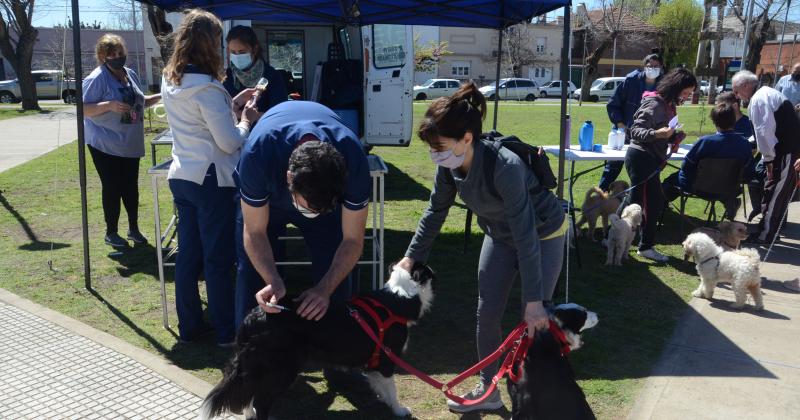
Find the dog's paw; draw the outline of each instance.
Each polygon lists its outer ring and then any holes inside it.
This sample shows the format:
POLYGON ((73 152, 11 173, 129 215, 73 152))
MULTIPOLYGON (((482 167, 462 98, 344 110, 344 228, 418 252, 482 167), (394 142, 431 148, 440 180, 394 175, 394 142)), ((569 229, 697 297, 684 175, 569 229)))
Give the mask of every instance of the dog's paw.
POLYGON ((763 304, 761 305, 755 305, 754 307, 755 311, 762 311, 764 310, 764 306, 763 304))
POLYGON ((392 408, 392 411, 395 416, 400 417, 407 417, 411 416, 411 410, 407 407, 401 406, 397 406, 392 408))
POLYGON ((705 298, 704 292, 702 290, 698 289, 692 292, 692 294, 693 297, 701 298, 705 298))
POLYGON ((733 302, 731 305, 732 308, 740 310, 744 308, 745 305, 744 304, 740 304, 733 302))

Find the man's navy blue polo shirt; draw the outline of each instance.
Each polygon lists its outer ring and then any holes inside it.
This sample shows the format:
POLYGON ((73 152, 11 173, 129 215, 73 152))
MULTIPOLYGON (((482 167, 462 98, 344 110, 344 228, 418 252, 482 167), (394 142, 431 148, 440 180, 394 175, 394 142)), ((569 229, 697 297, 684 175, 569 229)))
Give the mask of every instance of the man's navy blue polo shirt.
POLYGON ((289 158, 301 138, 308 134, 333 145, 335 149, 341 153, 346 163, 347 173, 346 186, 342 203, 345 208, 352 210, 360 210, 367 206, 370 198, 371 182, 366 155, 360 142, 357 137, 332 110, 318 103, 307 101, 288 101, 277 105, 268 110, 254 128, 243 148, 235 176, 243 201, 252 207, 261 207, 268 204, 272 207, 287 210, 295 210, 288 190, 286 176, 289 158))

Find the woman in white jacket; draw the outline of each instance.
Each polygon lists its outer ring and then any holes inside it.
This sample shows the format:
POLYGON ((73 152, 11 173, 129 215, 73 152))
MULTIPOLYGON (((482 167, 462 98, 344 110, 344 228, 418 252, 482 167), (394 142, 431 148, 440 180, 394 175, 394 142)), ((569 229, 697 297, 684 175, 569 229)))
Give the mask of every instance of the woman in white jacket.
POLYGON ((210 317, 218 345, 229 346, 235 336, 234 313, 234 288, 231 274, 235 258, 234 230, 236 190, 232 174, 239 159, 240 150, 249 133, 251 125, 260 117, 251 98, 256 91, 248 90, 232 99, 221 83, 225 74, 220 52, 222 25, 217 16, 196 8, 186 14, 175 36, 173 53, 163 72, 162 95, 174 141, 168 179, 178 213, 178 237, 181 244, 176 263, 175 286, 180 341, 191 342, 210 330, 204 322, 197 281, 202 271, 206 284, 210 317), (232 110, 234 103, 247 102, 239 121, 232 110))

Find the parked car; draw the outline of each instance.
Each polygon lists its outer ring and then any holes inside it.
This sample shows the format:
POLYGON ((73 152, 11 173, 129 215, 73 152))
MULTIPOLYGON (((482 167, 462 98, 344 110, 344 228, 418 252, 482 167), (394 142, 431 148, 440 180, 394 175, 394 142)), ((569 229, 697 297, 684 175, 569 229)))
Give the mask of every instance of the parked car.
POLYGON ((499 89, 497 89, 498 83, 493 83, 479 89, 488 100, 495 100, 495 95, 499 95, 499 99, 504 99, 533 101, 538 97, 539 89, 536 83, 532 79, 516 78, 507 78, 499 80, 499 89))
MULTIPOLYGON (((700 84, 699 90, 701 91, 701 94, 707 96, 709 93, 710 82, 706 80, 702 80, 698 83, 700 84)), ((724 87, 720 85, 716 87, 716 92, 718 93, 722 92, 724 87)))
MULTIPOLYGON (((561 80, 553 80, 541 86, 539 90, 539 97, 545 98, 549 96, 554 97, 560 97, 562 92, 561 89, 561 80)), ((571 95, 576 89, 575 85, 570 81, 568 83, 568 89, 567 96, 571 95)))
MULTIPOLYGON (((594 81, 590 87, 589 97, 588 100, 594 102, 610 99, 613 95, 616 89, 626 79, 623 77, 607 77, 603 78, 599 78, 594 81)), ((580 99, 581 90, 576 90, 572 96, 576 99, 580 99)))
POLYGON ((413 97, 417 100, 433 99, 445 96, 449 96, 456 92, 460 86, 460 82, 455 79, 430 79, 423 83, 423 84, 413 87, 413 97))
MULTIPOLYGON (((66 103, 75 103, 76 99, 75 84, 74 79, 64 79, 62 71, 58 70, 37 70, 32 72, 33 77, 36 84, 36 90, 38 99, 61 99, 66 103)), ((18 79, 0 81, 0 103, 13 103, 22 101, 18 79)))

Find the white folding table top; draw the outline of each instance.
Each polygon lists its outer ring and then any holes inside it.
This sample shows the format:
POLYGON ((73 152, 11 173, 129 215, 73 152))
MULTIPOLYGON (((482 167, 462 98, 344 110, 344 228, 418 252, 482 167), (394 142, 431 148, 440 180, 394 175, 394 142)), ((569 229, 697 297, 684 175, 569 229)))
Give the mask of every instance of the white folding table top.
MULTIPOLYGON (((601 152, 582 151, 576 146, 565 150, 565 160, 574 161, 624 161, 627 150, 629 146, 625 145, 622 150, 609 149, 605 144, 601 152)), ((686 155, 693 145, 690 144, 681 144, 678 151, 672 154, 668 160, 681 161, 685 159, 686 155)), ((545 151, 555 156, 559 156, 559 146, 543 146, 545 151)))

